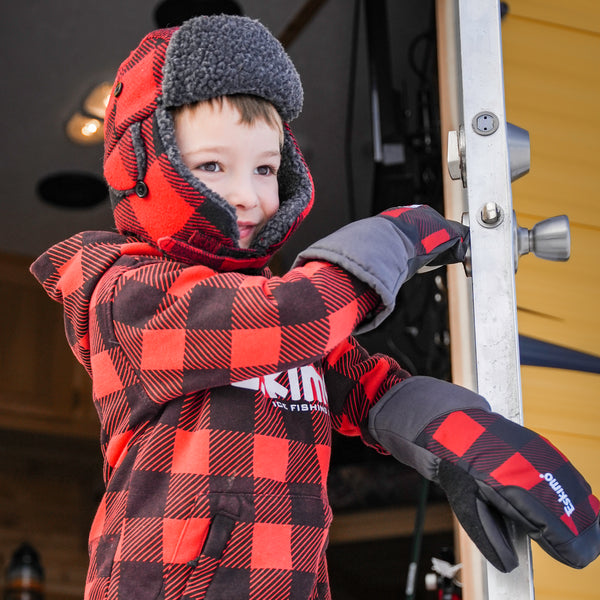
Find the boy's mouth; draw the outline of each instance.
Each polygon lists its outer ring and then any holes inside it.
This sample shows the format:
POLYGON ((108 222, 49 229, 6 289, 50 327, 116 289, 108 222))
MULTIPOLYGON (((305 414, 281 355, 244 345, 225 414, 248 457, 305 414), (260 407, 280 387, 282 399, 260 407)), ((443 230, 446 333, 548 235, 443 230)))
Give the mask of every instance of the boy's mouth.
POLYGON ((244 222, 238 222, 239 238, 240 242, 246 242, 250 241, 256 229, 256 225, 252 223, 244 222))

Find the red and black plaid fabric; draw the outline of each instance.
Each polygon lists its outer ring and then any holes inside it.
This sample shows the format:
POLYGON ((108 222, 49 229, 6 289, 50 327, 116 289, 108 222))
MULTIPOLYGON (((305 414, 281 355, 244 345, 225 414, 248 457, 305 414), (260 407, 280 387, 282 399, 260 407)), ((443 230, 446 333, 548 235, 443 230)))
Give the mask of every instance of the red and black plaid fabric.
POLYGON ((336 266, 314 261, 281 277, 218 273, 202 265, 188 266, 160 256, 153 247, 110 233, 83 233, 51 249, 34 263, 32 270, 52 297, 64 304, 67 335, 74 352, 93 377, 94 400, 100 419, 107 488, 90 533, 90 563, 85 598, 228 598, 273 599, 329 598, 325 553, 331 515, 326 490, 332 427, 348 435, 359 435, 370 409, 385 391, 407 376, 390 358, 369 355, 349 336, 356 324, 379 305, 373 291, 336 266))
MULTIPOLYGON (((163 68, 168 44, 176 28, 170 28, 149 32, 120 67, 114 82, 105 117, 105 160, 109 159, 115 147, 124 136, 128 134, 130 126, 134 123, 142 121, 153 114, 162 91, 163 68)), ((119 176, 117 171, 114 176, 119 176)))
POLYGON ((176 28, 154 31, 144 38, 118 70, 106 114, 104 159, 104 173, 111 189, 123 192, 118 199, 113 199, 115 223, 120 232, 132 234, 156 246, 160 238, 177 236, 185 240, 201 228, 209 233, 212 240, 232 245, 230 233, 221 231, 201 214, 201 206, 204 200, 192 186, 181 178, 170 163, 157 131, 155 113, 162 90, 163 68, 169 41, 176 28), (136 194, 136 184, 143 182, 142 192, 136 194))

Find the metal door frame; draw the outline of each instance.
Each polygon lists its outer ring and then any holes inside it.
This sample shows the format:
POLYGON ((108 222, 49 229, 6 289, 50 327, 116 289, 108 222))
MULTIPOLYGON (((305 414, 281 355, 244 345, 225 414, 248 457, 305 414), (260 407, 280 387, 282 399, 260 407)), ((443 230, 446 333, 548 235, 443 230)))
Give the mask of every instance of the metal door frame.
MULTIPOLYGON (((488 399, 494 411, 522 424, 522 404, 514 270, 515 266, 513 234, 514 221, 505 109, 499 0, 437 0, 438 44, 440 79, 440 99, 443 141, 450 130, 456 132, 455 140, 460 140, 462 153, 461 162, 463 182, 444 179, 446 216, 457 219, 467 211, 471 230, 471 280, 455 270, 449 271, 450 301, 450 321, 454 380, 477 391, 488 399)), ((468 541, 464 532, 458 536, 463 570, 463 597, 467 600, 526 600, 534 598, 530 545, 526 536, 513 531, 513 538, 519 557, 519 567, 509 574, 503 574, 487 563, 468 541)))

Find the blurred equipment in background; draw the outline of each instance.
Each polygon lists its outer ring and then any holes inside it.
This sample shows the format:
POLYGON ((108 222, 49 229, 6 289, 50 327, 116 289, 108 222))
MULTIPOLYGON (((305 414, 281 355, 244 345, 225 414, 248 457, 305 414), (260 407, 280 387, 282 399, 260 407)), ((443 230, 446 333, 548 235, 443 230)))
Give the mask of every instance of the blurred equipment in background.
POLYGON ((439 600, 460 600, 462 597, 462 588, 460 583, 457 579, 457 575, 462 568, 462 564, 454 564, 454 551, 450 548, 442 548, 439 557, 432 557, 432 571, 426 575, 425 581, 427 590, 436 592, 436 598, 439 600))
POLYGON ((23 543, 14 553, 6 571, 5 582, 4 600, 43 600, 44 596, 43 589, 44 585, 44 571, 40 561, 39 553, 28 543, 23 543))

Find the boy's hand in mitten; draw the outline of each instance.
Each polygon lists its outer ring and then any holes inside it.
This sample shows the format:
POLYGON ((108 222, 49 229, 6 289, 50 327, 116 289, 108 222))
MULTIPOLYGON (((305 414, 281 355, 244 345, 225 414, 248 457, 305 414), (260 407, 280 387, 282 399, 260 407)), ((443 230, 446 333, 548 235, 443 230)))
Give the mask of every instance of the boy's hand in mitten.
POLYGON ((402 284, 424 266, 429 265, 436 266, 464 261, 469 245, 469 228, 458 223, 446 219, 426 204, 391 208, 376 216, 351 223, 310 246, 298 256, 295 266, 299 266, 311 260, 321 260, 338 265, 371 287, 381 297, 383 307, 368 324, 363 324, 358 331, 363 332, 375 327, 393 311, 398 292, 402 284))
POLYGON ((393 224, 410 242, 415 250, 415 256, 409 259, 409 277, 426 265, 435 266, 463 262, 469 247, 470 236, 468 227, 457 222, 446 219, 432 208, 426 205, 416 205, 391 208, 379 214, 378 217, 384 218, 393 224))
POLYGON ((600 554, 599 502, 582 476, 561 452, 546 439, 534 432, 490 411, 484 399, 464 388, 427 377, 412 377, 391 389, 371 410, 369 417, 369 433, 376 442, 402 462, 415 468, 425 476, 439 484, 444 491, 460 523, 486 558, 502 572, 511 571, 519 564, 506 528, 505 518, 511 520, 554 558, 574 568, 583 568, 600 554))

